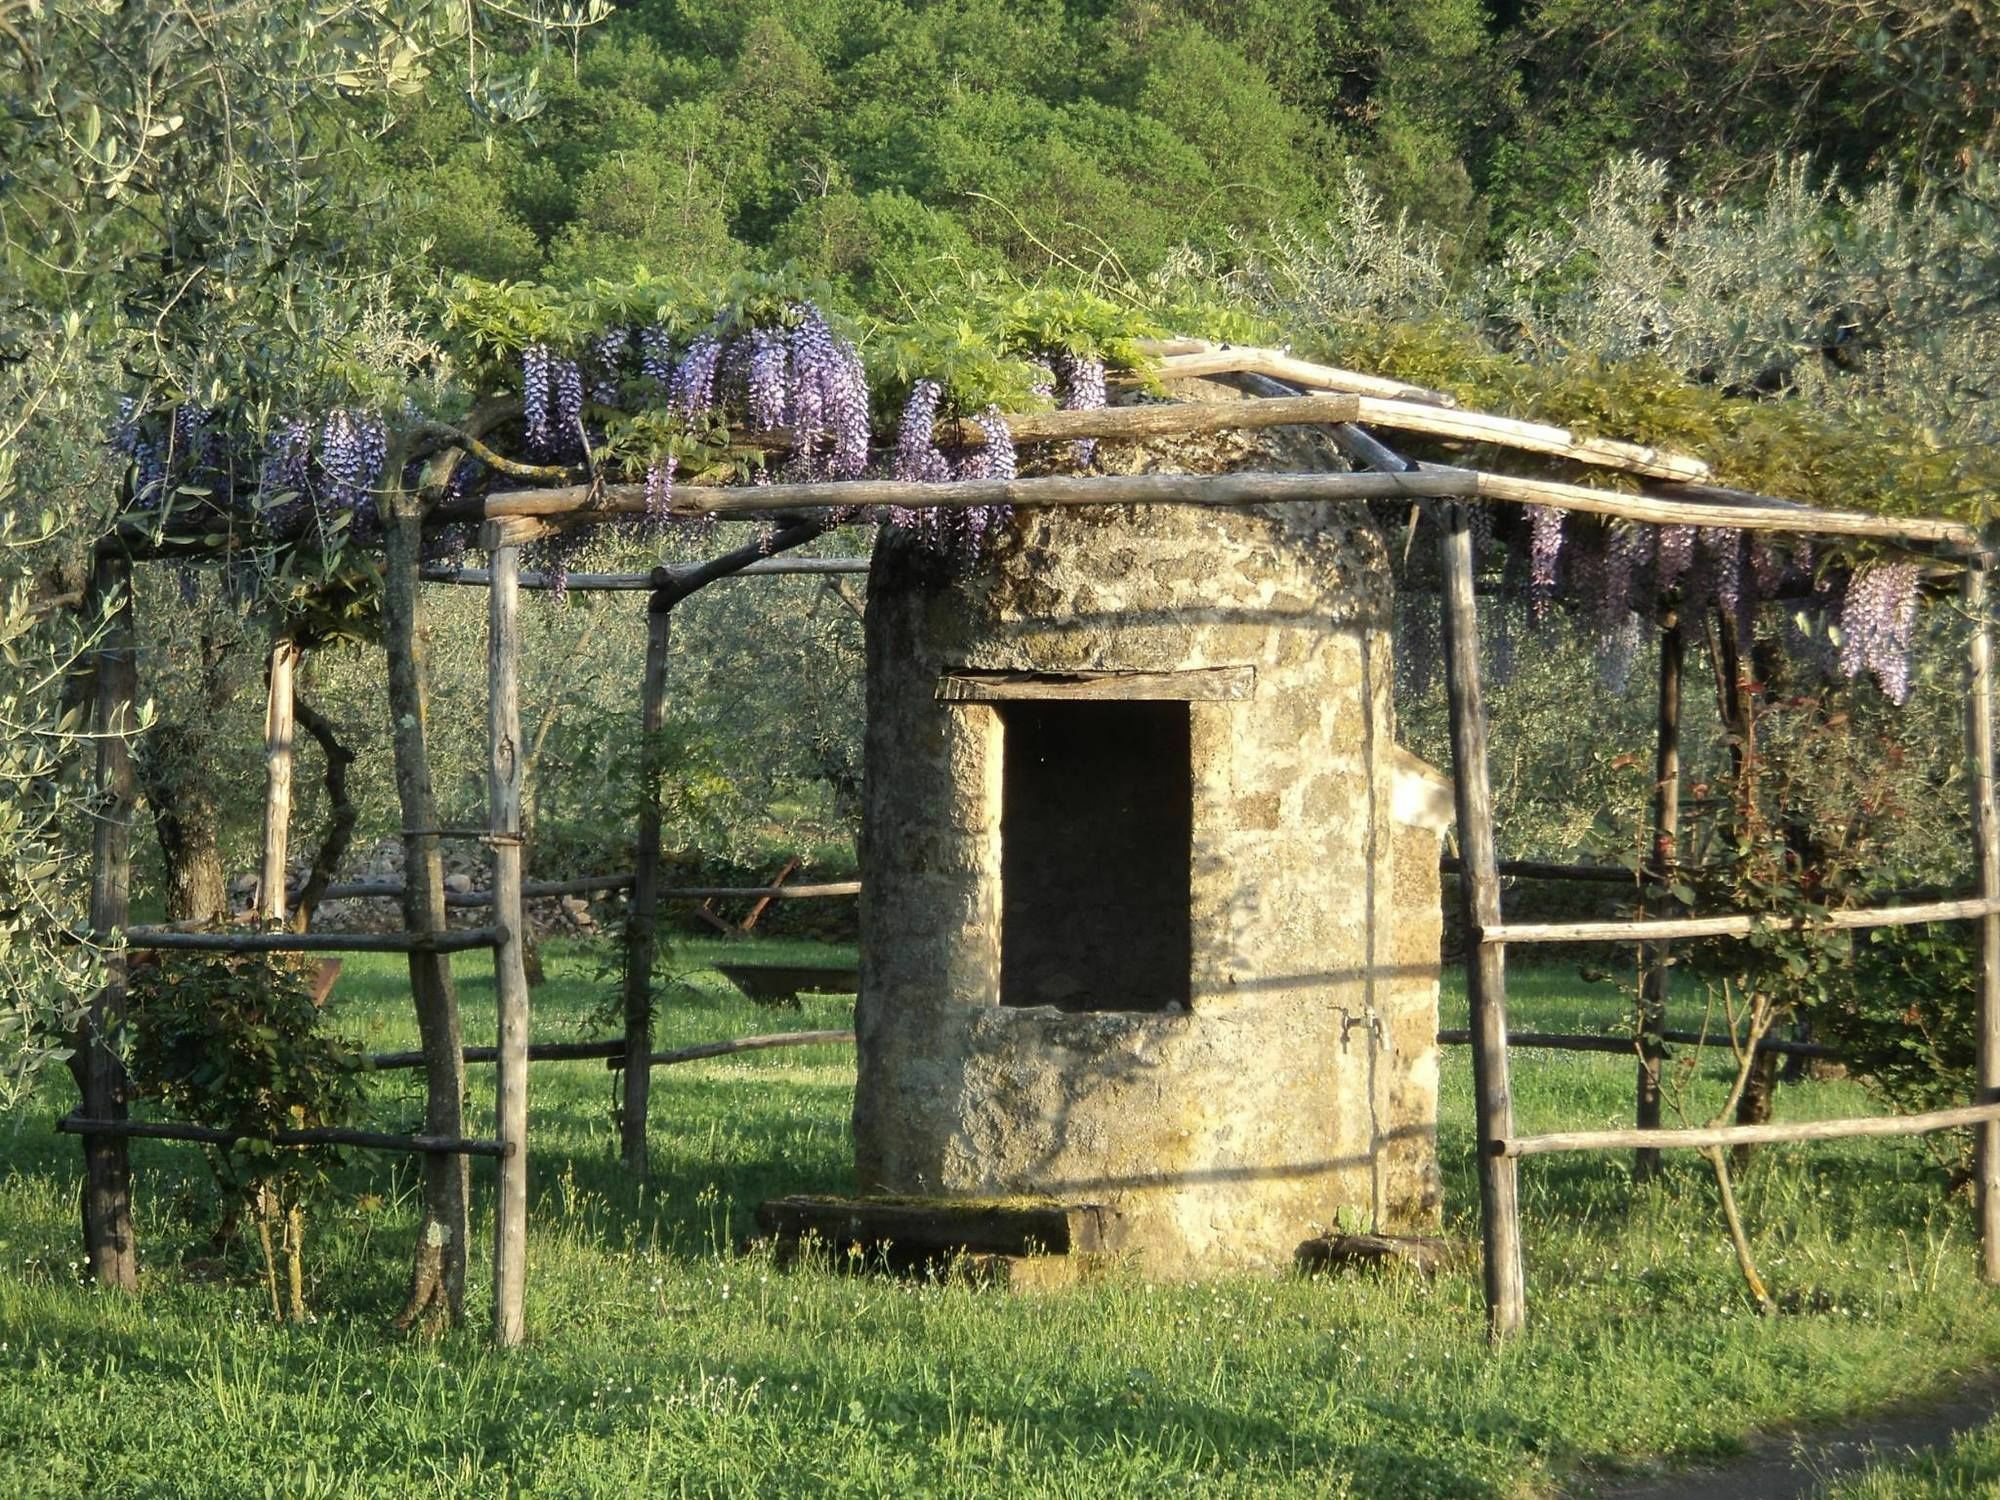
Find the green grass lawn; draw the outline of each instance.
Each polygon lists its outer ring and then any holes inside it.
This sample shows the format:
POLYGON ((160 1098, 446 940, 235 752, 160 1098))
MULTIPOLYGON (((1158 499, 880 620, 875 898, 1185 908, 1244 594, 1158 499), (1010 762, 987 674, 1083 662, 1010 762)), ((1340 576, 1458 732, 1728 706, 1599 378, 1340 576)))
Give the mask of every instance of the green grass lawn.
MULTIPOLYGON (((534 1176, 528 1347, 503 1356, 488 1345, 482 1239, 466 1329, 429 1340, 384 1331, 401 1300, 414 1225, 412 1159, 356 1154, 307 1246, 316 1325, 275 1328, 247 1246, 219 1278, 183 1275, 182 1258, 204 1258, 217 1203, 194 1147, 134 1142, 144 1287, 137 1300, 105 1296, 77 1282, 78 1146, 47 1127, 70 1102, 66 1081, 0 1130, 0 1496, 247 1496, 752 1494, 1533 1496, 1557 1493, 1656 1458, 1716 1457, 1758 1425, 1839 1417, 1938 1385, 2000 1352, 2000 1297, 1976 1282, 1969 1212, 1916 1144, 1875 1142, 1767 1151, 1743 1184, 1744 1207, 1775 1291, 1800 1311, 1763 1320, 1747 1307, 1704 1170, 1681 1161, 1655 1186, 1635 1192, 1623 1158, 1554 1157, 1522 1163, 1531 1332, 1497 1352, 1486 1346, 1476 1265, 1428 1285, 1405 1279, 1239 1279, 1201 1287, 1154 1286, 1132 1276, 1046 1297, 799 1271, 732 1254, 758 1200, 784 1192, 848 1190, 851 1056, 828 1048, 740 1055, 656 1073, 650 1181, 617 1168, 608 1071, 600 1064, 537 1065, 533 1081, 534 1176)), ((1629 1122, 1633 1064, 1626 1057, 1519 1051, 1513 1075, 1523 1130, 1629 1122)), ((849 1001, 809 1001, 803 1015, 757 1009, 699 974, 662 1017, 659 1045, 846 1021, 849 1001)), ((343 1025, 377 1048, 415 1043, 398 960, 352 959, 332 1002, 343 1025)), ((539 1039, 581 1037, 611 984, 595 972, 601 950, 555 946, 537 999, 539 1039)), ((1445 1063, 1442 1138, 1450 1231, 1475 1238, 1468 1058, 1457 1048, 1445 1063)), ((1618 993, 1549 971, 1514 975, 1519 1027, 1611 1026, 1618 993)), ((492 1036, 492 988, 484 954, 459 960, 469 1040, 492 1036)), ((1852 1084, 1788 1087, 1779 1110, 1791 1117, 1864 1109, 1852 1084)), ((374 1120, 408 1129, 421 1117, 417 1074, 376 1080, 374 1120)), ((852 956, 809 944, 757 944, 774 961, 852 956)), ((476 1068, 475 1129, 490 1128, 491 1068, 476 1068)), ((689 944, 669 967, 713 961, 722 944, 689 944)), ((484 1219, 492 1164, 478 1163, 476 1213, 484 1219)), ((1705 1101, 1722 1090, 1719 1058, 1697 1083, 1705 1101)), ((1446 993, 1447 1024, 1463 1024, 1457 988, 1446 993)))

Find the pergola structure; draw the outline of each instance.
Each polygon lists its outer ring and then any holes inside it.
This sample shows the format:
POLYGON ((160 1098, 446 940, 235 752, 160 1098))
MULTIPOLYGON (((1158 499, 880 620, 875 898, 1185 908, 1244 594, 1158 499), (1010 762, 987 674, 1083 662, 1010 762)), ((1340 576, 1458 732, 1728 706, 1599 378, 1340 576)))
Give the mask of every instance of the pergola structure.
MULTIPOLYGON (((1811 508, 1715 485, 1702 459, 1461 409, 1440 394, 1263 350, 1177 340, 1143 346, 1160 381, 1227 378, 1258 399, 1162 402, 1007 417, 1014 441, 1131 440, 1270 426, 1324 427, 1356 466, 1354 472, 1074 475, 927 484, 875 479, 679 489, 678 514, 761 519, 775 528, 760 542, 698 564, 633 575, 577 575, 569 587, 644 590, 650 603, 640 723, 649 736, 663 724, 672 611, 680 600, 717 579, 763 572, 854 570, 858 561, 778 558, 860 507, 1254 505, 1355 500, 1433 502, 1438 518, 1445 653, 1469 991, 1486 1306, 1496 1338, 1523 1328, 1525 1301, 1516 1181, 1520 1158, 1560 1151, 1689 1148, 1978 1128, 1979 1234, 1985 1278, 2000 1282, 2000 817, 1994 782, 1992 641, 1986 593, 1995 551, 1975 529, 1958 521, 1811 508), (1959 919, 1981 923, 1978 1092, 1964 1107, 1914 1115, 1691 1130, 1660 1130, 1656 1081, 1665 993, 1663 964, 1648 974, 1649 1027, 1640 1044, 1639 1129, 1517 1136, 1510 1097, 1505 955, 1509 943, 1635 942, 1751 934, 1771 918, 1750 914, 1608 922, 1516 923, 1504 919, 1487 766, 1487 725, 1478 652, 1472 507, 1492 502, 1536 505, 1634 522, 1891 542, 1963 571, 1963 605, 1971 620, 1967 735, 1978 890, 1960 899, 1835 913, 1826 925, 1854 929, 1959 919), (1491 445, 1637 481, 1636 491, 1402 459, 1373 428, 1449 443, 1491 445)), ((465 1060, 498 1062, 495 1138, 483 1141, 302 1130, 277 1139, 283 1145, 339 1138, 359 1145, 497 1158, 493 1333, 503 1346, 522 1339, 528 1180, 528 1063, 539 1058, 603 1056, 624 1069, 620 1131, 627 1163, 643 1168, 650 1067, 679 1055, 651 1053, 649 988, 662 886, 656 764, 651 766, 631 874, 534 889, 523 878, 519 599, 524 545, 568 528, 644 512, 641 485, 555 485, 494 491, 474 504, 436 507, 425 525, 477 515, 487 568, 427 575, 489 590, 489 818, 483 830, 405 827, 404 932, 392 935, 128 931, 132 784, 129 737, 137 694, 130 633, 128 553, 101 549, 92 585, 97 599, 126 601, 98 655, 98 780, 106 808, 98 823, 91 922, 99 934, 142 948, 403 952, 441 962, 452 951, 491 951, 500 1011, 496 1047, 439 1058, 426 1046, 432 1089, 458 1086, 465 1060), (528 895, 630 886, 623 1037, 604 1042, 533 1047, 523 946, 528 895), (491 849, 490 926, 450 932, 436 867, 438 839, 475 836, 491 849)), ((86 1136, 86 1222, 109 1234, 125 1194, 122 1136, 213 1139, 218 1133, 127 1120, 116 1056, 98 1040, 118 1021, 123 974, 116 960, 82 1067, 83 1111, 63 1126, 86 1136)), ((409 548, 391 570, 391 678, 419 670, 411 651, 422 568, 409 548)), ((1678 698, 1678 653, 1663 651, 1660 780, 1654 825, 1672 847, 1679 769, 1666 690, 1678 698)), ((270 787, 289 786, 289 674, 273 662, 270 787)), ((264 870, 266 915, 283 915, 283 800, 273 796, 264 870)), ((965 422, 953 436, 967 446, 985 441, 980 427, 965 422)))

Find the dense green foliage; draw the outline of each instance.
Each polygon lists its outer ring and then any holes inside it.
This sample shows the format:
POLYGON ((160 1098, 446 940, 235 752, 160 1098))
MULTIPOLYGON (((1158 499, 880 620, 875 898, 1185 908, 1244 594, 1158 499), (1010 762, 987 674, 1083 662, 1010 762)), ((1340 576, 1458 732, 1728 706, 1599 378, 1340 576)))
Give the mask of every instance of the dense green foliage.
MULTIPOLYGON (((73 1146, 32 1128, 7 1136, 0 1204, 0 1485, 23 1497, 109 1491, 144 1496, 603 1494, 1177 1494, 1487 1497, 1540 1495, 1631 1463, 1726 1456, 1747 1431, 1791 1421, 1830 1422, 1936 1386, 2000 1349, 2000 1311, 1977 1280, 1967 1204, 1945 1198, 1915 1145, 1878 1142, 1771 1152, 1743 1182, 1744 1205, 1788 1312, 1760 1319, 1746 1307, 1702 1178, 1679 1164, 1656 1189, 1635 1192, 1618 1165, 1579 1157, 1523 1164, 1532 1335, 1498 1351, 1485 1344, 1476 1266, 1459 1265, 1433 1284, 1399 1278, 1247 1279, 1176 1288, 1123 1278, 1040 1299, 775 1266, 733 1254, 757 1201, 788 1191, 840 1191, 849 1177, 850 1057, 818 1049, 745 1055, 658 1072, 649 1183, 618 1170, 601 1064, 536 1067, 529 1345, 500 1354, 476 1328, 416 1342, 382 1336, 403 1291, 394 1264, 416 1228, 406 1160, 357 1156, 338 1176, 346 1201, 321 1213, 311 1290, 318 1323, 272 1329, 253 1248, 238 1246, 218 1263, 206 1239, 220 1201, 185 1145, 136 1143, 148 1281, 130 1304, 73 1285, 73 1146)), ((1616 1122, 1629 1108, 1631 1059, 1524 1051, 1513 1076, 1524 1129, 1616 1122)), ((413 1040, 399 963, 352 959, 331 1002, 335 1024, 385 1048, 413 1040)), ((1554 1029, 1616 1026, 1616 993, 1524 966, 1513 975, 1519 1024, 1554 1029)), ((663 1047, 770 1028, 773 1020, 706 975, 661 1013, 663 1047)), ((1453 1048, 1444 1075, 1443 1156, 1453 1232, 1469 1231, 1473 1204, 1469 1067, 1453 1048)), ((565 1038, 605 993, 587 950, 550 945, 551 980, 537 999, 541 1034, 565 1038)), ((370 1119, 393 1128, 421 1116, 411 1074, 371 1080, 370 1119)), ((469 1038, 491 1036, 489 966, 461 958, 469 1038)), ((1837 1082, 1787 1090, 1791 1114, 1852 1112, 1859 1093, 1837 1082)), ((474 1070, 470 1128, 490 1117, 492 1070, 474 1070)), ((848 1005, 811 999, 799 1025, 840 1025, 848 1005)), ((677 970, 723 957, 724 946, 692 944, 669 962, 677 970)), ((797 947, 772 956, 825 962, 853 952, 797 947)), ((1718 1094, 1721 1068, 1708 1064, 1700 1088, 1718 1094)), ((476 1173, 480 1222, 492 1178, 476 1173)))

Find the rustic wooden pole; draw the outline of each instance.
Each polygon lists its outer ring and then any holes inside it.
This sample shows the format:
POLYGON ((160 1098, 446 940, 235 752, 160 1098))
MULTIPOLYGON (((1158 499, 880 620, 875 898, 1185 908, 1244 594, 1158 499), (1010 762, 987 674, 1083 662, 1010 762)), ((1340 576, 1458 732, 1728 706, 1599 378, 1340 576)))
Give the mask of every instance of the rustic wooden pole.
MULTIPOLYGON (((383 496, 387 515, 382 596, 382 635, 387 667, 387 700, 405 857, 402 911, 406 933, 433 936, 447 930, 438 814, 427 749, 427 660, 420 585, 422 512, 417 497, 393 488, 383 496)), ((421 1322, 457 1322, 462 1316, 469 1216, 469 1174, 465 1157, 439 1154, 425 1159, 422 1209, 408 1302, 396 1322, 403 1328, 421 1322)), ((411 953, 408 966, 421 1041, 427 1057, 424 1134, 440 1138, 463 1138, 464 1071, 460 1017, 449 957, 436 951, 411 953)), ((400 476, 401 460, 393 453, 383 472, 400 476)))
POLYGON ((659 737, 664 723, 674 594, 663 588, 650 597, 647 646, 642 691, 642 769, 633 890, 628 908, 623 999, 625 1043, 625 1065, 619 1116, 622 1160, 628 1171, 643 1174, 647 1169, 650 1070, 644 1063, 651 1053, 652 975, 657 949, 662 823, 660 800, 662 772, 659 737))
MULTIPOLYGON (((130 562, 108 550, 97 557, 90 582, 91 616, 103 633, 94 655, 95 675, 96 793, 90 921, 98 941, 112 940, 128 923, 135 782, 130 736, 135 726, 137 679, 130 562)), ((131 1219, 130 1169, 126 1145, 122 1137, 97 1137, 84 1140, 85 1176, 81 1213, 87 1264, 99 1284, 128 1293, 137 1290, 137 1254, 131 1219)), ((104 984, 93 999, 70 1061, 86 1115, 121 1122, 127 1116, 127 1080, 116 1042, 124 1019, 127 966, 122 951, 106 953, 104 984)))
POLYGON ((1648 1146, 1677 1149, 1697 1149, 1871 1138, 1897 1138, 1967 1127, 1985 1128, 2000 1118, 2000 1101, 1908 1115, 1869 1116, 1800 1122, 1729 1125, 1643 1132, 1631 1130, 1560 1132, 1501 1140, 1489 1148, 1511 1159, 1564 1152, 1618 1150, 1648 1146))
POLYGON ((1512 1160, 1496 1154, 1493 1144, 1512 1136, 1513 1122, 1508 1073, 1504 948, 1483 935, 1500 920, 1499 882, 1488 776, 1486 722, 1479 671, 1472 538, 1465 506, 1447 505, 1440 543, 1445 587, 1443 619, 1457 822, 1463 870, 1459 885, 1462 916, 1472 945, 1467 960, 1467 984, 1470 1000, 1482 1222, 1485 1294, 1491 1335, 1498 1340, 1522 1331, 1525 1315, 1516 1171, 1512 1160))
MULTIPOLYGON (((1664 606, 1660 620, 1653 835, 1650 862, 1652 883, 1663 887, 1671 882, 1677 867, 1680 788, 1680 720, 1685 640, 1677 608, 1664 606)), ((1642 985, 1635 1121, 1637 1129, 1658 1129, 1661 1123, 1661 1069, 1664 1052, 1662 1040, 1671 985, 1671 952, 1664 942, 1650 949, 1642 985)), ((1643 1181, 1659 1172, 1661 1159, 1659 1152, 1641 1148, 1634 1157, 1635 1177, 1643 1181)))
MULTIPOLYGON (((1991 554, 1983 549, 1966 570, 1962 598, 1970 623, 1967 741, 1972 798, 1975 847, 1981 891, 1991 903, 2000 900, 2000 805, 1996 804, 1995 776, 1993 646, 1987 585, 1991 554)), ((1981 919, 1982 962, 1979 993, 1978 1104, 2000 1101, 2000 907, 1981 919)), ((1989 1283, 2000 1282, 2000 1119, 1982 1122, 1977 1137, 1978 1201, 1983 1276, 1989 1283)))
POLYGON ((524 955, 526 920, 523 893, 524 848, 521 835, 524 769, 519 712, 519 547, 502 536, 490 552, 492 582, 489 592, 489 810, 492 841, 498 1043, 495 1135, 510 1151, 501 1161, 495 1212, 494 1289, 494 1339, 502 1347, 518 1346, 524 1336, 528 1152, 527 1101, 530 998, 524 955))
POLYGON ((295 640, 282 634, 273 643, 268 661, 265 736, 266 790, 257 913, 262 920, 279 923, 286 919, 288 843, 292 796, 296 672, 301 653, 295 640))

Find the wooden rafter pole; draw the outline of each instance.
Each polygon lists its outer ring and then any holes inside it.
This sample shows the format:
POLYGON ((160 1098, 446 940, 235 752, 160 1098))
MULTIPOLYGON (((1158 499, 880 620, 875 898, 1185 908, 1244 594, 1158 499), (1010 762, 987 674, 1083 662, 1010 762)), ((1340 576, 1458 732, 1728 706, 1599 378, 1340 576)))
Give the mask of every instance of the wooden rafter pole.
MULTIPOLYGON (((1233 506, 1270 503, 1407 498, 1497 500, 1657 524, 1681 524, 1794 534, 1867 537, 1910 543, 1972 544, 1978 537, 1971 526, 1941 518, 1893 517, 1815 508, 1756 497, 1739 504, 1679 498, 1671 494, 1638 494, 1466 469, 1425 468, 1401 473, 1290 473, 1062 475, 1009 480, 966 480, 935 484, 892 480, 862 480, 676 489, 676 514, 750 516, 875 506, 929 507, 1178 504, 1233 506)), ((536 518, 553 525, 606 520, 646 510, 645 486, 623 484, 502 491, 486 497, 486 516, 536 518)))
MULTIPOLYGON (((102 635, 94 655, 95 681, 96 791, 90 920, 98 941, 108 941, 128 925, 130 912, 131 836, 136 790, 130 737, 136 725, 137 673, 130 562, 108 549, 97 556, 90 582, 91 619, 101 619, 102 635)), ((131 1217, 130 1169, 123 1137, 92 1137, 84 1140, 85 1174, 81 1211, 87 1265, 98 1284, 127 1293, 137 1290, 137 1255, 131 1217)), ((105 955, 104 984, 93 999, 69 1062, 86 1116, 121 1123, 127 1116, 127 1077, 115 1041, 124 1021, 127 968, 125 954, 114 949, 105 955)))
MULTIPOLYGON (((1980 887, 1990 906, 1980 924, 1981 962, 1978 1006, 1977 1105, 2000 1102, 2000 802, 1996 802, 1994 726, 1994 656, 1987 577, 1993 552, 1983 548, 1966 571, 1962 599, 1970 623, 1967 739, 1975 847, 1980 887)), ((1990 1283, 2000 1283, 2000 1118, 1981 1122, 1977 1138, 1978 1207, 1983 1278, 1990 1283)))
MULTIPOLYGON (((1661 609, 1652 840, 1649 864, 1656 887, 1671 883, 1678 863, 1681 766, 1680 759, 1680 725, 1686 641, 1677 608, 1669 605, 1661 609)), ((1640 1053, 1637 1070, 1635 1126, 1642 1130, 1659 1128, 1662 1121, 1661 1069, 1664 1057, 1663 1035, 1671 986, 1671 954, 1664 942, 1649 949, 1640 993, 1640 1053)), ((1634 1154, 1635 1176, 1643 1180, 1657 1174, 1662 1162, 1658 1151, 1643 1147, 1634 1154)))
POLYGON ((301 654, 296 640, 282 633, 273 642, 267 663, 267 704, 264 747, 266 772, 266 788, 258 897, 258 917, 269 922, 283 922, 287 916, 288 843, 293 785, 296 674, 301 654))
POLYGON ((528 1131, 527 1104, 530 995, 525 965, 524 852, 522 834, 524 762, 519 711, 520 635, 518 575, 520 546, 498 525, 481 538, 489 548, 492 582, 489 591, 489 816, 496 939, 493 951, 498 1015, 496 1105, 496 1137, 508 1152, 501 1160, 494 1218, 493 1335, 500 1348, 519 1346, 525 1334, 528 1131))
POLYGON ((664 726, 674 594, 660 588, 649 598, 647 640, 641 703, 641 778, 633 887, 626 918, 623 1008, 625 1069, 619 1115, 622 1160, 628 1172, 646 1173, 650 1072, 644 1061, 651 1054, 652 978, 657 952, 662 830, 661 793, 662 772, 660 735, 664 726))
POLYGON ((1498 1340, 1521 1332, 1526 1321, 1516 1167, 1493 1148, 1514 1133, 1508 1070, 1504 949, 1480 935, 1500 922, 1500 891, 1488 774, 1486 721, 1479 669, 1471 524, 1463 505, 1446 506, 1440 546, 1445 588, 1442 614, 1458 834, 1463 868, 1459 889, 1464 925, 1474 944, 1466 960, 1472 1034, 1483 1248, 1484 1288, 1491 1335, 1498 1340))

